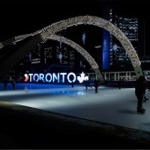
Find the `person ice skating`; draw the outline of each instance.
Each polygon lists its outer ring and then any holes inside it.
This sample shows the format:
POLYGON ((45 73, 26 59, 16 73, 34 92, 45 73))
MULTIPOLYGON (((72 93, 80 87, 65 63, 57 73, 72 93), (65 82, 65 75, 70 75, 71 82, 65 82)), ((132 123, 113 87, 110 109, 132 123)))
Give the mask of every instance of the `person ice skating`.
POLYGON ((118 84, 118 88, 121 89, 122 79, 120 78, 117 83, 118 84))
POLYGON ((13 79, 11 75, 10 78, 10 82, 12 86, 13 91, 14 90, 16 85, 14 78, 13 79))
POLYGON ((96 77, 94 81, 95 93, 98 93, 98 87, 99 83, 97 79, 96 77))
POLYGON ((140 76, 136 81, 135 86, 135 94, 137 98, 138 101, 137 106, 137 113, 142 113, 142 115, 145 111, 145 109, 143 107, 143 99, 145 94, 146 86, 146 80, 144 76, 140 76))
POLYGON ((74 88, 74 82, 71 83, 72 88, 74 88))
POLYGON ((6 75, 3 80, 4 86, 3 85, 3 90, 6 90, 7 88, 8 81, 8 77, 6 75))
POLYGON ((88 90, 89 82, 90 81, 86 80, 85 83, 86 90, 88 90))

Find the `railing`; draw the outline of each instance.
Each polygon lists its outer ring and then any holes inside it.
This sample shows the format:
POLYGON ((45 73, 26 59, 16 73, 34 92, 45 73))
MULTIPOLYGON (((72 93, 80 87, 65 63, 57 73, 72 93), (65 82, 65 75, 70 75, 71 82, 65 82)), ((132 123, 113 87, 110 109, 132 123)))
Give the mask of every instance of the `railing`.
MULTIPOLYGON (((117 71, 115 73, 115 71, 113 72, 102 72, 102 74, 104 78, 105 81, 117 81, 121 80, 128 81, 136 81, 136 75, 134 71, 119 71, 121 72, 117 71)), ((148 81, 150 81, 150 71, 143 71, 146 79, 148 81)), ((95 73, 87 73, 90 78, 91 76, 91 78, 95 76, 95 73)))

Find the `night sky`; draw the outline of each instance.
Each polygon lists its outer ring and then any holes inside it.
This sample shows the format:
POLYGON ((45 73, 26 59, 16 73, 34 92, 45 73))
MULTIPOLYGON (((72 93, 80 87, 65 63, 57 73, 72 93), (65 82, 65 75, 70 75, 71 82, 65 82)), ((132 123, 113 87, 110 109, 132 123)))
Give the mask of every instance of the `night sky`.
MULTIPOLYGON (((46 26, 57 21, 59 21, 65 18, 82 15, 91 15, 102 16, 102 7, 108 5, 111 7, 115 7, 118 14, 125 16, 139 16, 142 18, 146 18, 146 21, 147 25, 145 26, 149 26, 149 14, 148 9, 145 7, 150 5, 148 3, 146 0, 1 0, 0 3, 1 8, 0 11, 1 20, 0 23, 0 41, 4 40, 13 36, 19 35, 20 34, 24 34, 28 33, 33 32, 46 26)), ((149 27, 147 27, 147 35, 149 32, 149 27)))
POLYGON ((70 1, 57 0, 55 1, 48 1, 44 0, 40 1, 32 1, 34 0, 28 1, 27 0, 21 2, 17 1, 13 2, 3 2, 1 6, 4 10, 0 10, 1 13, 0 36, 1 39, 5 39, 14 35, 25 33, 29 33, 35 31, 48 25, 54 22, 62 20, 62 19, 74 16, 81 15, 88 15, 86 14, 96 15, 101 12, 101 7, 92 2, 88 2, 80 1, 82 2, 70 1), (97 11, 94 11, 96 7, 97 11))

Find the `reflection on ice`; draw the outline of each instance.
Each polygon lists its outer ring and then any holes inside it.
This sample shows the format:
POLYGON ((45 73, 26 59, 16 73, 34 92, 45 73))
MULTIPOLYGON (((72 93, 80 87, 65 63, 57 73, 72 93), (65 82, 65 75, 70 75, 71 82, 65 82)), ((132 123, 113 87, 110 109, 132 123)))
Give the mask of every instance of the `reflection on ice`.
POLYGON ((68 91, 64 90, 59 90, 55 91, 51 91, 50 94, 55 95, 84 95, 87 93, 83 90, 84 91, 72 90, 66 90, 68 91))

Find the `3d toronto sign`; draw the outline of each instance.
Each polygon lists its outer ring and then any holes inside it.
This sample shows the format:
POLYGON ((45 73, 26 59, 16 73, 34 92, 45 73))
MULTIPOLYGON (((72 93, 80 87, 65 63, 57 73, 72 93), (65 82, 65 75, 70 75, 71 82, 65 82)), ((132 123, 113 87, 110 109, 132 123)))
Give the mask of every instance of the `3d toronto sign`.
POLYGON ((24 82, 37 82, 52 83, 67 83, 65 82, 73 83, 77 81, 80 83, 82 83, 87 80, 89 80, 89 77, 84 74, 86 73, 82 72, 79 76, 72 72, 68 73, 62 72, 60 73, 45 73, 47 74, 41 73, 32 73, 24 74, 24 82))

